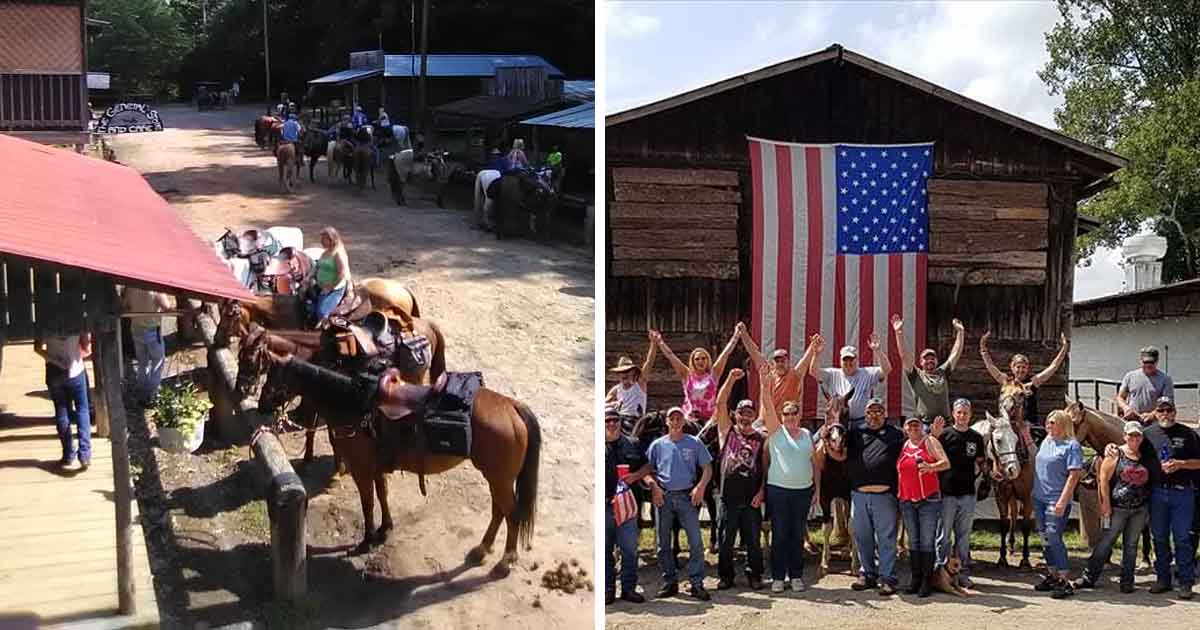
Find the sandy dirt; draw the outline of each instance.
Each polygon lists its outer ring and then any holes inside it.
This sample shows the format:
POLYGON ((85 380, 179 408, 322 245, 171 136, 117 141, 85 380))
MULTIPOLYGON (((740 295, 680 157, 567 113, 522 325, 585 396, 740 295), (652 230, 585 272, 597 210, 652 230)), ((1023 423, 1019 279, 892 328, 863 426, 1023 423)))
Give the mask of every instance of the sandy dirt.
MULTIPOLYGON (((639 581, 648 603, 638 605, 620 601, 606 607, 606 627, 610 630, 644 630, 686 627, 719 628, 819 628, 833 630, 954 630, 1040 628, 1083 629, 1109 627, 1140 629, 1190 626, 1200 608, 1200 601, 1185 602, 1172 595, 1151 595, 1146 591, 1154 582, 1153 572, 1143 568, 1137 572, 1135 594, 1121 594, 1118 589, 1119 567, 1107 566, 1099 590, 1077 591, 1075 597, 1056 601, 1032 588, 1042 577, 1030 569, 996 569, 997 551, 973 551, 975 587, 965 599, 939 592, 927 599, 901 594, 884 598, 874 591, 856 592, 849 587, 854 580, 844 556, 835 553, 829 576, 819 577, 819 557, 806 557, 805 579, 809 588, 803 593, 770 594, 769 581, 761 592, 748 589, 743 575, 744 555, 738 555, 736 588, 717 592, 716 554, 708 554, 705 585, 712 596, 711 602, 699 602, 688 595, 685 571, 680 569, 682 595, 662 600, 651 598, 661 584, 655 558, 644 541, 639 564, 639 581)), ((900 559, 896 573, 902 589, 908 585, 909 571, 906 559, 900 559)), ((1083 553, 1071 551, 1074 579, 1087 561, 1083 553)), ((1034 566, 1042 566, 1040 551, 1030 549, 1034 566)), ((1119 547, 1113 560, 1119 560, 1119 547)))
MULTIPOLYGON (((160 108, 168 131, 113 138, 117 160, 141 171, 202 239, 213 240, 227 227, 298 226, 312 246, 321 227, 334 224, 344 236, 355 276, 382 276, 402 280, 418 297, 423 314, 437 321, 446 333, 449 369, 483 371, 487 386, 528 403, 541 420, 544 438, 537 528, 532 552, 523 552, 518 566, 507 579, 493 580, 487 572, 500 556, 494 552, 481 567, 466 567, 462 559, 487 527, 490 499, 483 477, 468 464, 428 480, 429 497, 421 497, 414 475, 393 474, 389 499, 397 527, 387 543, 365 556, 348 557, 346 552, 363 536, 359 501, 351 479, 333 479, 331 450, 323 432, 318 437, 318 461, 302 474, 310 490, 309 536, 309 602, 294 608, 271 603, 267 521, 256 465, 247 461, 247 449, 211 439, 197 455, 174 455, 146 446, 138 496, 151 522, 147 527, 160 603, 171 625, 190 628, 265 622, 274 627, 586 628, 593 624, 593 593, 584 588, 569 594, 542 586, 544 572, 564 561, 575 572, 592 576, 593 529, 587 518, 593 497, 593 437, 594 275, 591 251, 496 238, 470 227, 469 190, 452 197, 450 209, 436 209, 431 191, 409 193, 410 207, 397 207, 387 191, 386 175, 376 172, 377 190, 363 193, 329 181, 323 159, 316 180, 287 197, 278 192, 274 158, 253 144, 250 107, 202 113, 183 107, 160 108)), ((284 444, 297 458, 302 451, 302 434, 290 434, 284 444)), ((172 372, 187 368, 177 359, 172 372)), ((503 527, 496 548, 503 549, 503 527)))

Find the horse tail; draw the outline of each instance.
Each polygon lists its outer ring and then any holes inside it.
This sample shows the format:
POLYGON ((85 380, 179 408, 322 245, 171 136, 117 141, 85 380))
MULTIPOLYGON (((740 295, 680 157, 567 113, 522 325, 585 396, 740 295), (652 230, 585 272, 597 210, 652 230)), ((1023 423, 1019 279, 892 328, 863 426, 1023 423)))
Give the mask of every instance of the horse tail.
POLYGON ((513 401, 514 407, 525 423, 528 436, 528 441, 522 466, 516 481, 516 507, 513 517, 519 542, 527 549, 531 548, 533 534, 535 528, 542 435, 538 418, 528 406, 518 401, 513 401))
MULTIPOLYGON (((411 311, 411 316, 415 318, 421 317, 419 308, 416 296, 412 292, 412 291, 406 288, 405 290, 409 293, 410 298, 412 306, 411 311)), ((439 336, 441 335, 440 328, 439 330, 435 324, 434 329, 438 331, 439 336)))
MULTIPOLYGON (((436 348, 430 363, 429 374, 431 383, 436 383, 441 376, 446 372, 445 349, 445 338, 439 326, 429 320, 429 325, 435 336, 436 348)), ((415 310, 415 299, 414 301, 414 312, 415 310)))

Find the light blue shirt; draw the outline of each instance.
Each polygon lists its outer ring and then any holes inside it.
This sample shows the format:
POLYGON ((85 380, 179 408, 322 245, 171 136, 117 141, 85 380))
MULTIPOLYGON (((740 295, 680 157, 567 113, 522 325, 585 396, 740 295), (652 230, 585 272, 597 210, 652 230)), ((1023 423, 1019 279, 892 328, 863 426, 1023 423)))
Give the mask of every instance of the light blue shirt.
POLYGON ((284 123, 281 134, 282 140, 290 142, 298 142, 301 129, 299 122, 295 120, 289 120, 284 123))
POLYGON ((698 438, 686 434, 677 442, 672 440, 668 433, 653 442, 647 452, 647 457, 651 465, 656 482, 665 491, 680 491, 692 489, 698 480, 698 467, 710 464, 712 460, 710 453, 698 438))
POLYGON ((1074 438, 1058 441, 1048 436, 1043 440, 1036 457, 1035 466, 1034 499, 1051 504, 1058 501, 1066 484, 1070 471, 1083 468, 1083 456, 1080 444, 1074 438))
POLYGON ((813 487, 813 459, 814 447, 812 437, 809 431, 801 429, 799 438, 793 438, 784 427, 780 427, 768 440, 770 460, 767 476, 767 484, 783 488, 797 490, 813 487))

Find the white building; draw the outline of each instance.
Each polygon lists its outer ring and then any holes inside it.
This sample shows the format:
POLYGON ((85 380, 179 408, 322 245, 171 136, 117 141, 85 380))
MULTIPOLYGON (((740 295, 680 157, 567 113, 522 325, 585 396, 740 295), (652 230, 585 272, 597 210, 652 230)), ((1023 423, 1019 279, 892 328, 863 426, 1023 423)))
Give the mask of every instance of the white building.
POLYGON ((1139 349, 1151 344, 1160 350, 1160 368, 1172 376, 1177 385, 1176 397, 1181 419, 1194 420, 1200 417, 1200 391, 1195 385, 1200 379, 1200 278, 1161 286, 1161 258, 1166 252, 1166 240, 1156 236, 1138 236, 1127 240, 1124 249, 1126 278, 1125 292, 1075 303, 1070 362, 1070 394, 1074 397, 1076 390, 1086 404, 1093 405, 1098 391, 1101 409, 1108 409, 1123 374, 1139 365, 1139 349))

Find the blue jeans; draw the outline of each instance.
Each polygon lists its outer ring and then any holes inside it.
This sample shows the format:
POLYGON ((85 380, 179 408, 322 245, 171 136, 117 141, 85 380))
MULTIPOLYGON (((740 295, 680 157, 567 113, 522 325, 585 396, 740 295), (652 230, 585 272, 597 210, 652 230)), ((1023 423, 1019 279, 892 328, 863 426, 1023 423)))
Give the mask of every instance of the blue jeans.
POLYGON ((804 542, 807 532, 807 519, 813 495, 813 487, 802 489, 790 489, 768 484, 766 488, 766 497, 772 523, 771 552, 771 567, 772 579, 802 578, 804 567, 804 542))
POLYGON ((664 584, 675 584, 678 580, 675 558, 672 549, 673 525, 677 520, 686 533, 690 552, 687 567, 688 576, 692 585, 701 585, 704 577, 704 552, 699 523, 699 509, 691 504, 690 491, 664 491, 664 506, 657 508, 656 517, 658 552, 658 560, 664 584))
POLYGON ((718 575, 723 579, 733 580, 735 574, 734 561, 734 546, 739 533, 747 550, 747 559, 746 574, 751 577, 761 577, 763 573, 763 559, 761 546, 762 508, 756 508, 747 503, 730 504, 721 498, 718 509, 720 525, 718 575))
POLYGON ((960 576, 969 576, 970 554, 970 538, 976 505, 976 495, 970 494, 961 496, 942 496, 942 522, 937 542, 937 567, 945 566, 951 556, 951 535, 954 539, 953 546, 954 555, 961 563, 960 576))
POLYGON ((1054 504, 1034 498, 1034 513, 1039 533, 1043 541, 1043 552, 1045 561, 1048 568, 1064 573, 1069 571, 1069 560, 1063 537, 1072 507, 1068 505, 1062 516, 1058 517, 1054 515, 1054 504))
POLYGON ((897 496, 891 492, 875 493, 851 492, 851 528, 860 561, 862 575, 868 578, 883 580, 892 585, 898 584, 895 573, 897 526, 897 496), (875 559, 878 551, 878 563, 875 559))
POLYGON ((157 391, 161 382, 165 361, 165 349, 161 332, 161 328, 156 327, 151 330, 147 330, 133 336, 134 352, 137 359, 136 381, 142 395, 147 398, 152 398, 157 391))
POLYGON ((335 309, 345 295, 346 287, 343 287, 319 294, 315 302, 314 315, 316 321, 319 322, 327 318, 335 309))
POLYGON ((91 430, 87 375, 85 371, 75 377, 53 384, 48 383, 48 389, 55 408, 55 416, 57 432, 62 446, 63 460, 67 462, 73 461, 78 456, 80 460, 87 462, 91 460, 91 430), (78 426, 78 450, 76 450, 72 437, 70 427, 73 422, 78 426))
POLYGON ((1194 510, 1195 496, 1192 487, 1181 489, 1163 487, 1156 487, 1152 491, 1150 509, 1150 523, 1155 553, 1155 570, 1158 582, 1168 585, 1172 583, 1171 565, 1173 554, 1177 564, 1180 586, 1192 586, 1195 582, 1195 554, 1189 535, 1194 510))
POLYGON ((631 518, 618 527, 615 524, 611 502, 607 502, 605 516, 606 521, 605 538, 605 580, 606 594, 615 594, 615 579, 614 546, 621 553, 621 577, 622 592, 626 594, 636 592, 637 578, 638 521, 637 517, 631 518))
POLYGON ((1083 577, 1086 581, 1095 582, 1100 578, 1104 565, 1108 563, 1117 537, 1122 535, 1123 545, 1121 583, 1133 585, 1137 558, 1138 542, 1148 517, 1148 508, 1144 506, 1134 510, 1113 507, 1110 528, 1101 532, 1100 539, 1089 558, 1083 577))
POLYGON ((908 533, 910 548, 920 552, 934 553, 935 543, 942 519, 943 504, 940 495, 936 495, 925 500, 919 501, 899 501, 899 507, 908 533))

